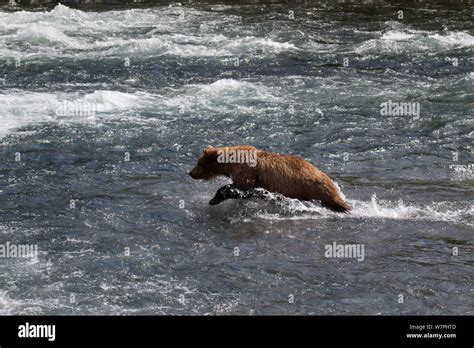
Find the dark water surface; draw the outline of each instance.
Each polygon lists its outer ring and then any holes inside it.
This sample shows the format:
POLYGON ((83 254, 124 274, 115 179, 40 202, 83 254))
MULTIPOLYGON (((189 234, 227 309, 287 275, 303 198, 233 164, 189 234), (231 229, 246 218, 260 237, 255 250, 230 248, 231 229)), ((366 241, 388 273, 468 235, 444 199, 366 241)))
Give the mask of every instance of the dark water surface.
POLYGON ((474 297, 473 216, 473 83, 472 58, 474 45, 472 11, 468 6, 418 5, 414 7, 337 5, 321 2, 291 7, 279 4, 232 5, 194 4, 84 11, 60 5, 29 11, 0 9, 0 243, 37 244, 40 255, 34 259, 5 258, 0 261, 0 314, 473 314, 474 297), (300 154, 334 178, 355 210, 349 215, 334 214, 312 203, 252 199, 244 202, 230 201, 211 208, 207 203, 224 179, 207 182, 193 181, 187 174, 207 144, 215 146, 249 144, 274 152, 300 154), (325 258, 325 245, 335 242, 365 245, 365 260, 325 258), (387 101, 420 103, 419 115, 381 115, 381 104, 387 101), (401 7, 404 19, 397 18, 401 7))

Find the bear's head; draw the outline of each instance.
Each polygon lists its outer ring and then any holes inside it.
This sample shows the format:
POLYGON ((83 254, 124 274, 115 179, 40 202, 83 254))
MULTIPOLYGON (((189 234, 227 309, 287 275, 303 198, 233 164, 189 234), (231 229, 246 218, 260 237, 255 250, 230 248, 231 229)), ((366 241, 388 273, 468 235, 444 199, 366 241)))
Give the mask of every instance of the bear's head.
POLYGON ((191 171, 189 174, 193 179, 203 179, 208 180, 218 175, 222 175, 221 170, 222 165, 217 161, 218 156, 217 151, 218 149, 208 146, 203 152, 202 156, 199 158, 198 163, 191 171))

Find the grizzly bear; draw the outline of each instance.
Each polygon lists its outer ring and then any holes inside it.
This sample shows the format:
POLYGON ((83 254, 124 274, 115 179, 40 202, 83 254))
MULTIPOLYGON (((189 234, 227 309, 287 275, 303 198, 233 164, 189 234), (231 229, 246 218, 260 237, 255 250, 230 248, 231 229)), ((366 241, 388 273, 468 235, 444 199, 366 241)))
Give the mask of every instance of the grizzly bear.
POLYGON ((327 175, 299 156, 284 155, 258 150, 252 146, 235 146, 217 148, 209 147, 205 149, 197 164, 189 174, 194 179, 209 179, 220 175, 232 178, 233 184, 224 186, 219 189, 214 197, 209 203, 214 205, 230 198, 250 198, 256 193, 255 188, 263 188, 270 192, 277 192, 286 197, 309 201, 317 200, 325 207, 337 212, 347 212, 351 209, 341 196, 337 187, 327 175))

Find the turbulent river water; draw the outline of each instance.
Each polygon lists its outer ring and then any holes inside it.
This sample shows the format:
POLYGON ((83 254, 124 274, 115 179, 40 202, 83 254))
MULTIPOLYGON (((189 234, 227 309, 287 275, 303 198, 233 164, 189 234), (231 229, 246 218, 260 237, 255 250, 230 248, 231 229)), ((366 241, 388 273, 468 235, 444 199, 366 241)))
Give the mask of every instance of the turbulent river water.
POLYGON ((282 4, 227 5, 206 3, 179 4, 145 7, 72 8, 62 5, 27 10, 0 8, 0 244, 37 245, 36 258, 0 258, 0 314, 474 314, 473 193, 473 50, 472 13, 469 7, 332 4, 325 1, 290 7, 282 4), (354 210, 350 215, 329 212, 316 203, 272 199, 231 200, 211 208, 207 202, 226 180, 194 181, 188 175, 206 145, 219 146, 249 144, 267 151, 301 155, 334 178, 354 210), (326 246, 334 243, 364 246, 364 259, 326 257, 326 246), (383 112, 384 102, 413 104, 412 113, 383 112))

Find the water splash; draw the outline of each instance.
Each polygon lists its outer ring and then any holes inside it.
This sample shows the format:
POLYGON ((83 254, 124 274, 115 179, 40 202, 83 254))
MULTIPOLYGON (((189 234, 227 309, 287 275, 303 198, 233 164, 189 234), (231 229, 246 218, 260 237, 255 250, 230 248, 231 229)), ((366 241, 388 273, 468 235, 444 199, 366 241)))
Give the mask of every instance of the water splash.
POLYGON ((328 218, 337 216, 341 218, 366 218, 389 219, 407 220, 416 221, 420 220, 427 221, 435 221, 458 222, 463 221, 469 225, 474 225, 474 206, 470 206, 461 208, 455 206, 454 202, 436 202, 426 205, 412 204, 406 203, 402 200, 394 201, 390 201, 377 199, 374 193, 369 201, 353 200, 349 199, 348 201, 353 210, 348 214, 336 213, 326 209, 315 203, 309 202, 303 202, 296 199, 291 199, 285 198, 279 194, 267 193, 269 200, 274 202, 281 207, 281 213, 257 213, 258 217, 266 219, 283 220, 299 220, 328 218))

